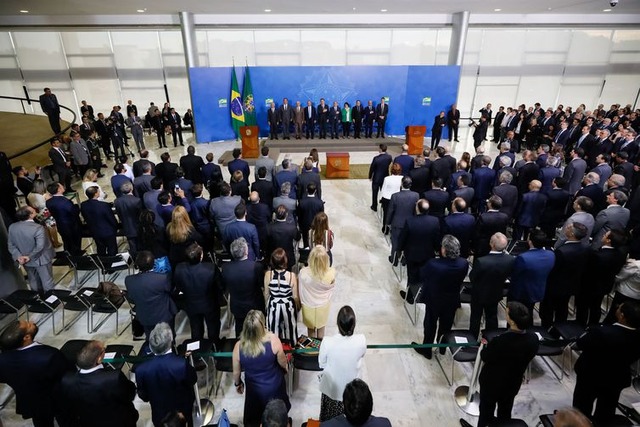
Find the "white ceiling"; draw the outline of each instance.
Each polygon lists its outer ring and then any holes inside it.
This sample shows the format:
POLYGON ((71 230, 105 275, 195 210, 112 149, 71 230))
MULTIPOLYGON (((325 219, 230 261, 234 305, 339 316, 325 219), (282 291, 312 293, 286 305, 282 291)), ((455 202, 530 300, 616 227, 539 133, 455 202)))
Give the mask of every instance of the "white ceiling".
POLYGON ((466 10, 474 14, 640 14, 640 0, 619 0, 619 4, 611 9, 608 0, 392 0, 206 0, 17 0, 1 0, 0 5, 0 16, 21 15, 20 10, 28 10, 30 16, 37 15, 136 15, 138 9, 146 9, 146 13, 156 15, 173 15, 181 11, 210 15, 231 14, 268 14, 264 9, 271 9, 270 14, 294 14, 298 15, 315 14, 449 14, 466 10), (609 8, 612 12, 602 12, 609 8), (388 12, 380 12, 384 8, 388 12))

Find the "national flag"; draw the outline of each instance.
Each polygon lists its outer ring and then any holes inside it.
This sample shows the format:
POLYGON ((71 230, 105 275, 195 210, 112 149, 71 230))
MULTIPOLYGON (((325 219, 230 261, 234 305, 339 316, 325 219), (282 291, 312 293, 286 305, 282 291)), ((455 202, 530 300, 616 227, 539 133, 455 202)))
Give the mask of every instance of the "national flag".
POLYGON ((230 107, 232 123, 235 133, 238 138, 240 134, 239 128, 244 125, 244 112, 242 104, 242 100, 239 89, 236 74, 235 67, 234 65, 232 73, 231 91, 230 102, 230 107))
POLYGON ((250 126, 255 126, 257 122, 256 119, 254 99, 252 87, 248 65, 245 68, 245 73, 243 91, 242 100, 243 98, 244 115, 244 119, 245 125, 250 126))

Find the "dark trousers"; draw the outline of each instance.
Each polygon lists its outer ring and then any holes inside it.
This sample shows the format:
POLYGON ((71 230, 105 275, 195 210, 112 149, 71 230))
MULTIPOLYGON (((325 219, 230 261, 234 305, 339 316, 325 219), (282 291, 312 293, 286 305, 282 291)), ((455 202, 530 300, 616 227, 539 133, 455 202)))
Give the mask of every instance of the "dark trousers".
POLYGON ((60 114, 59 112, 56 112, 48 114, 48 118, 52 131, 57 135, 61 133, 60 118, 60 114))
POLYGON ((181 146, 182 144, 183 146, 183 139, 182 132, 180 127, 175 127, 177 128, 172 128, 172 135, 174 146, 175 147, 177 147, 178 139, 181 146))
POLYGON ((595 325, 600 323, 602 301, 605 295, 600 294, 598 295, 576 295, 575 299, 576 311, 576 319, 582 326, 595 325))
POLYGON ((76 230, 75 227, 64 224, 57 222, 58 231, 63 239, 64 249, 72 255, 79 255, 82 249, 81 244, 82 237, 81 236, 80 230, 76 230))
POLYGON ((470 331, 474 336, 478 336, 480 331, 480 327, 483 311, 485 316, 485 328, 489 330, 498 328, 497 309, 498 303, 492 303, 484 304, 471 302, 470 325, 470 331))
POLYGON ((385 131, 386 119, 380 120, 381 119, 377 120, 378 125, 377 132, 377 137, 385 137, 385 131))
POLYGON ((483 393, 481 388, 480 402, 479 407, 480 412, 477 427, 485 427, 496 418, 499 420, 510 420, 515 395, 503 395, 485 392, 483 393), (497 405, 497 417, 493 416, 497 405))
POLYGON ((388 208, 390 201, 391 200, 387 199, 382 198, 380 201, 381 206, 383 211, 383 229, 387 224, 388 212, 388 208))
POLYGON ((204 326, 206 322, 208 339, 217 344, 220 338, 220 329, 221 325, 219 308, 216 307, 213 311, 205 313, 192 313, 188 314, 191 330, 191 338, 194 340, 200 340, 204 338, 204 326))
POLYGON ((41 410, 36 411, 31 419, 34 427, 54 427, 54 415, 48 410, 41 410))
POLYGON ((373 128, 373 121, 365 121, 365 137, 368 138, 372 138, 373 128))
POLYGON ((278 139, 277 128, 277 124, 275 123, 269 123, 270 131, 270 139, 278 139))
POLYGON ((309 236, 310 226, 306 226, 301 224, 299 224, 300 231, 302 235, 303 243, 303 247, 305 248, 309 247, 309 236))
POLYGON ((305 130, 305 134, 307 139, 312 138, 310 139, 314 139, 315 130, 315 126, 313 122, 311 121, 307 122, 306 121, 305 130))
POLYGON ((551 327, 555 323, 561 321, 566 321, 568 317, 568 307, 570 295, 551 296, 545 296, 540 304, 540 308, 539 313, 542 327, 547 328, 551 327))
POLYGON ((419 281, 419 274, 420 268, 427 262, 415 262, 407 260, 407 285, 416 285, 419 281))
POLYGON ((431 148, 432 150, 436 148, 438 146, 441 139, 441 130, 437 130, 439 131, 432 131, 431 144, 431 148))
POLYGON ((97 254, 100 256, 113 256, 117 254, 117 240, 115 234, 113 236, 101 237, 93 237, 97 247, 97 254))
POLYGON ((375 209, 377 209, 378 203, 378 195, 380 190, 382 186, 382 183, 380 183, 372 181, 372 202, 371 206, 375 209))
POLYGON ((160 129, 156 128, 156 133, 159 145, 159 148, 165 147, 166 149, 166 141, 164 129, 160 129))
POLYGON ((72 172, 70 168, 64 167, 66 168, 56 168, 55 171, 57 174, 59 179, 59 183, 63 184, 65 188, 65 191, 69 192, 73 191, 71 187, 71 172, 72 172))
POLYGON ((235 330, 236 338, 240 338, 241 333, 243 328, 243 324, 246 316, 241 318, 234 315, 235 321, 235 330))
POLYGON ((597 421, 605 422, 613 417, 615 413, 617 405, 622 389, 607 385, 606 381, 601 381, 591 378, 585 378, 585 374, 577 374, 576 383, 573 396, 573 406, 589 417, 593 414, 593 419, 597 421), (595 401, 595 413, 593 409, 595 401))
POLYGON ((324 139, 326 139, 327 131, 327 124, 326 120, 323 120, 319 121, 319 138, 324 139))
POLYGON ((133 260, 134 258, 135 260, 137 253, 137 237, 127 237, 127 240, 129 249, 128 251, 133 260))
POLYGON ((399 249, 399 241, 400 235, 402 231, 402 227, 391 227, 391 256, 394 260, 400 257, 399 249))
POLYGON ((496 143, 500 141, 500 125, 493 127, 493 142, 497 142, 496 143))
POLYGON ((362 121, 358 120, 354 122, 354 138, 360 138, 360 136, 362 125, 362 121))
POLYGON ((455 125, 448 124, 448 140, 451 141, 453 135, 453 138, 456 142, 458 139, 458 126, 457 124, 455 125))
POLYGON ((343 137, 347 137, 347 139, 350 135, 350 122, 342 122, 343 137))
POLYGON ((339 137, 339 121, 336 120, 330 123, 331 138, 333 139, 339 137))
POLYGON ((444 304, 441 306, 437 307, 432 304, 426 304, 425 317, 423 322, 424 334, 423 343, 428 344, 434 343, 434 340, 439 343, 442 337, 442 336, 450 332, 452 327, 456 311, 456 307, 449 304, 444 304))

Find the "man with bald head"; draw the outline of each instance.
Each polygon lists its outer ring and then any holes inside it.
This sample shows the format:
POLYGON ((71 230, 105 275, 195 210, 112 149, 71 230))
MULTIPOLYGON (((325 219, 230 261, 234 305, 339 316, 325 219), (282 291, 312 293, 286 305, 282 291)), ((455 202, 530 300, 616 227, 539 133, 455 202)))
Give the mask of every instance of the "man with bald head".
POLYGON ((528 234, 530 229, 534 228, 540 224, 541 216, 546 204, 547 196, 539 191, 542 185, 539 180, 532 180, 528 186, 529 192, 522 196, 522 200, 516 218, 516 227, 515 238, 523 240, 527 240, 528 234))
POLYGON ((508 242, 507 237, 502 233, 496 233, 491 236, 489 254, 474 259, 473 267, 470 273, 471 287, 471 303, 470 330, 475 336, 479 335, 481 319, 484 313, 485 319, 486 329, 494 329, 498 327, 497 306, 502 299, 506 279, 510 277, 516 259, 505 252, 508 242))

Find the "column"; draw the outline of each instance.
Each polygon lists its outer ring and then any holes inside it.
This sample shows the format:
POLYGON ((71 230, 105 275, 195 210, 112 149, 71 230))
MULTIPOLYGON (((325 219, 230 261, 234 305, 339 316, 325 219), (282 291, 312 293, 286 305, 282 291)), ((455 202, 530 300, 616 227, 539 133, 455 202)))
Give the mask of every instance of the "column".
POLYGON ((448 65, 453 65, 462 66, 466 42, 470 14, 467 10, 462 12, 454 13, 452 16, 452 29, 448 65))
MULTIPOLYGON (((191 100, 191 82, 190 69, 199 66, 195 28, 193 14, 189 12, 181 11, 180 15, 181 31, 185 57, 190 98, 191 100)), ((194 122, 193 126, 194 132, 194 136, 197 142, 197 128, 194 114, 194 122)), ((191 109, 193 110, 193 105, 191 109)))

